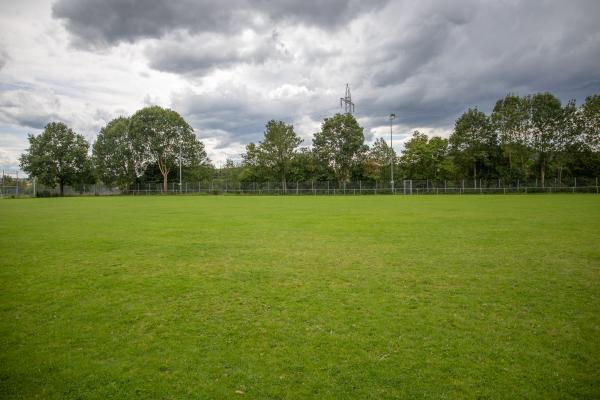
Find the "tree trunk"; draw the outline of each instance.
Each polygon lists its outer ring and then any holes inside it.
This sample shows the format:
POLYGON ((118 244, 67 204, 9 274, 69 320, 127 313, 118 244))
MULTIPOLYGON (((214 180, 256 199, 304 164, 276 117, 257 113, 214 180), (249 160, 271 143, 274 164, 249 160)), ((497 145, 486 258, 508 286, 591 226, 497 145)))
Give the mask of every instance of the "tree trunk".
POLYGON ((545 186, 544 181, 545 183, 545 162, 542 162, 540 167, 540 171, 541 185, 543 189, 545 186))
POLYGON ((477 186, 476 179, 477 170, 476 166, 476 162, 474 162, 474 173, 473 177, 474 181, 474 188, 478 187, 477 186))
POLYGON ((562 174, 563 166, 561 162, 559 169, 559 185, 562 181, 562 174))
POLYGON ((163 190, 164 192, 168 192, 168 174, 163 174, 163 190))
POLYGON ((283 193, 287 193, 287 185, 285 177, 285 171, 282 175, 282 185, 283 193))
POLYGON ((63 197, 64 195, 64 182, 61 181, 59 184, 60 190, 60 196, 63 197))

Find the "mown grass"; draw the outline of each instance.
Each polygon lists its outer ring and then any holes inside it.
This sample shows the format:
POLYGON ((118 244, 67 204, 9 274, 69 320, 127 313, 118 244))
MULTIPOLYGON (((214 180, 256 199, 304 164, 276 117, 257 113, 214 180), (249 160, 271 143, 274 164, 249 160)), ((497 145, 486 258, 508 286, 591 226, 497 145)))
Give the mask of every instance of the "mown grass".
POLYGON ((236 197, 137 197, 0 200, 0 398, 86 399, 279 398, 369 399, 392 398, 577 398, 600 398, 600 197, 595 195, 492 196, 236 197))

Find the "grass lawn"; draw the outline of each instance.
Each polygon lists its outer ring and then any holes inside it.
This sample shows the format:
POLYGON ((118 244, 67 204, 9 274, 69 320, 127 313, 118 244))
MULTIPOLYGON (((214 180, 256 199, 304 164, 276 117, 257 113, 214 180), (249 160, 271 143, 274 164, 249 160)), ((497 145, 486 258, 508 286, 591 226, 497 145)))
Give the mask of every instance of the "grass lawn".
POLYGON ((0 398, 85 399, 279 398, 360 399, 402 398, 579 399, 600 397, 600 195, 475 195, 471 196, 244 197, 210 196, 25 199, 0 201, 0 398))

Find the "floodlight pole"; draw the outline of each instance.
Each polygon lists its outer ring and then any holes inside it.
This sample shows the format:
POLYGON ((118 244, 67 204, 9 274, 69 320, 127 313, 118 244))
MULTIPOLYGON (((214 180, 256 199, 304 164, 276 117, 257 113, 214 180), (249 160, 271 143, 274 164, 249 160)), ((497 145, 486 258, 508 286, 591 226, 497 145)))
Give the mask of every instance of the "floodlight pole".
POLYGON ((180 140, 180 142, 179 167, 179 179, 180 195, 182 192, 182 144, 180 140))
POLYGON ((393 140, 393 135, 392 137, 393 129, 393 118, 394 120, 396 116, 393 112, 389 115, 390 125, 390 147, 391 151, 390 153, 391 161, 390 159, 391 171, 391 186, 392 194, 395 194, 394 181, 394 161, 393 140))

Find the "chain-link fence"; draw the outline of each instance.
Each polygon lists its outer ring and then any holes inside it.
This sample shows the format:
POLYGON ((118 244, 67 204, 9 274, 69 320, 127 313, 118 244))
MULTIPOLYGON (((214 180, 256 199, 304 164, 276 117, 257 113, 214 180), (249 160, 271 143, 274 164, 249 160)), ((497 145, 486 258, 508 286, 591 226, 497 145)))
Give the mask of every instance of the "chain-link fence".
MULTIPOLYGON (((113 187, 102 184, 83 184, 64 187, 64 196, 142 195, 206 194, 257 195, 369 195, 384 194, 407 195, 474 194, 546 193, 599 193, 599 183, 597 178, 567 178, 561 179, 548 179, 542 184, 540 180, 524 181, 520 180, 508 181, 500 179, 490 180, 404 180, 393 183, 386 181, 357 181, 347 182, 321 181, 295 182, 234 182, 216 179, 211 181, 189 182, 170 182, 165 190, 162 182, 152 182, 136 183, 123 188, 113 187)), ((3 179, 0 189, 0 197, 47 197, 60 195, 59 188, 39 184, 33 179, 3 179)))

